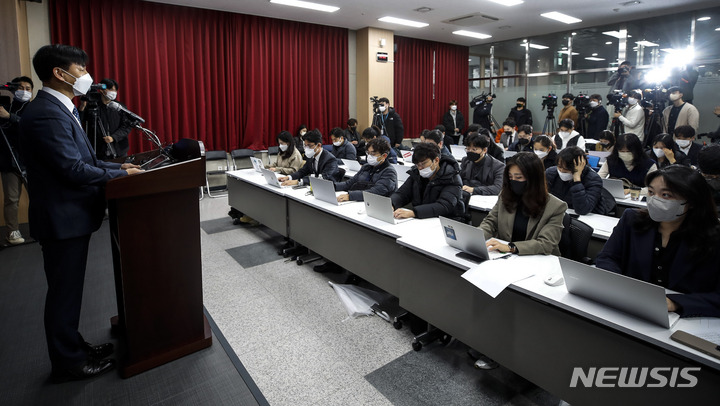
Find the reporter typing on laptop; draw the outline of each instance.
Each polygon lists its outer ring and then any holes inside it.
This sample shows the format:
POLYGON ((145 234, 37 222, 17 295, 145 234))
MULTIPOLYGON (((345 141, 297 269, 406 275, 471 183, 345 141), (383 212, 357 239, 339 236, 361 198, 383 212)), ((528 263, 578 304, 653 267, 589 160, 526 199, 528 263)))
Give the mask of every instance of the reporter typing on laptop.
POLYGON ((304 185, 309 185, 309 176, 313 175, 328 180, 335 180, 338 172, 338 164, 336 158, 330 153, 323 150, 322 145, 322 136, 319 130, 315 129, 305 134, 303 138, 304 152, 307 159, 304 165, 297 171, 288 176, 278 177, 283 186, 304 185))
POLYGON ((681 293, 667 295, 668 311, 676 312, 682 317, 703 316, 720 317, 720 252, 717 248, 720 243, 720 223, 710 187, 699 173, 688 167, 672 165, 647 175, 648 193, 648 209, 626 210, 603 249, 596 258, 596 265, 601 268, 665 287, 681 293))
POLYGON ((366 149, 367 163, 361 167, 360 171, 350 179, 344 182, 335 182, 335 191, 348 191, 348 193, 341 194, 337 198, 338 202, 349 201, 363 201, 363 191, 364 191, 388 197, 391 196, 397 187, 397 172, 390 166, 388 158, 390 151, 390 144, 385 140, 381 138, 374 138, 366 143, 366 149))
POLYGON ((497 250, 521 255, 544 254, 560 255, 558 244, 561 238, 563 228, 562 221, 568 206, 565 202, 548 193, 544 164, 534 153, 522 152, 508 159, 503 176, 503 185, 498 201, 479 226, 484 232, 487 239, 487 246, 490 251, 497 250), (508 245, 496 239, 509 241, 508 245))

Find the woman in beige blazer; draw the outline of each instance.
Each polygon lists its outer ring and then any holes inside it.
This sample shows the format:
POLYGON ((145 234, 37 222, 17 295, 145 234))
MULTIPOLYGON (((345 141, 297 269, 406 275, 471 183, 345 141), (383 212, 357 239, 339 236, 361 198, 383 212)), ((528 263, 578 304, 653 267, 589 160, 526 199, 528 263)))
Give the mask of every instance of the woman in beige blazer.
POLYGON ((277 155, 277 159, 275 163, 267 166, 271 170, 286 175, 297 172, 303 166, 303 160, 301 154, 295 146, 292 135, 286 131, 282 131, 277 138, 280 151, 277 155))
POLYGON ((548 193, 544 166, 541 160, 533 153, 521 152, 510 158, 506 163, 503 178, 503 186, 497 203, 479 226, 484 232, 489 250, 495 250, 523 255, 544 254, 561 255, 558 247, 563 229, 562 221, 567 209, 567 204, 548 193), (508 241, 507 245, 496 239, 508 241))

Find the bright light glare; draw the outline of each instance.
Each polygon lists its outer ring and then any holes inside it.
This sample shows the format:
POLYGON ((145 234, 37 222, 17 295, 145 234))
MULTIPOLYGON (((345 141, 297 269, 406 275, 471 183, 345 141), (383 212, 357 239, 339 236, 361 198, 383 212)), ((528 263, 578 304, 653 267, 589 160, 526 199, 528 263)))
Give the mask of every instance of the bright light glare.
POLYGON ((644 79, 649 83, 655 84, 665 82, 670 76, 670 70, 664 67, 658 68, 651 70, 645 74, 644 79))
POLYGON ((317 11, 332 12, 339 10, 339 7, 331 6, 315 3, 298 0, 270 0, 270 2, 278 4, 291 6, 298 7, 315 10, 317 11))

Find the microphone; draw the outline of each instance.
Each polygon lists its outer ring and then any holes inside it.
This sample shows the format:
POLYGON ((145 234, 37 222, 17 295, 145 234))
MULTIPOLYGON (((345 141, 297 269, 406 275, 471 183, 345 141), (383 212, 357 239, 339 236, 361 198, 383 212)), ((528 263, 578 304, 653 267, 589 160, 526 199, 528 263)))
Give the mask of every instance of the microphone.
POLYGON ((141 123, 145 123, 145 120, 136 114, 130 111, 124 107, 120 104, 114 101, 111 101, 108 105, 108 106, 111 110, 123 112, 129 116, 133 119, 141 123))
POLYGON ((89 91, 104 90, 108 87, 104 84, 100 83, 98 84, 92 84, 89 91))

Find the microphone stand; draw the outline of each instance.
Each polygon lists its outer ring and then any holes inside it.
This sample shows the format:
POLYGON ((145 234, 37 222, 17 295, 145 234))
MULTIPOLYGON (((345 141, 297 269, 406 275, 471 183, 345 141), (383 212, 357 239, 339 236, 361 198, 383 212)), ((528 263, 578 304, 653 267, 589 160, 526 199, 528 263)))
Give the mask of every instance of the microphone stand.
POLYGON ((137 122, 135 122, 133 127, 144 133, 148 141, 149 141, 154 144, 160 149, 162 150, 162 144, 160 141, 158 136, 152 131, 143 127, 137 122))

